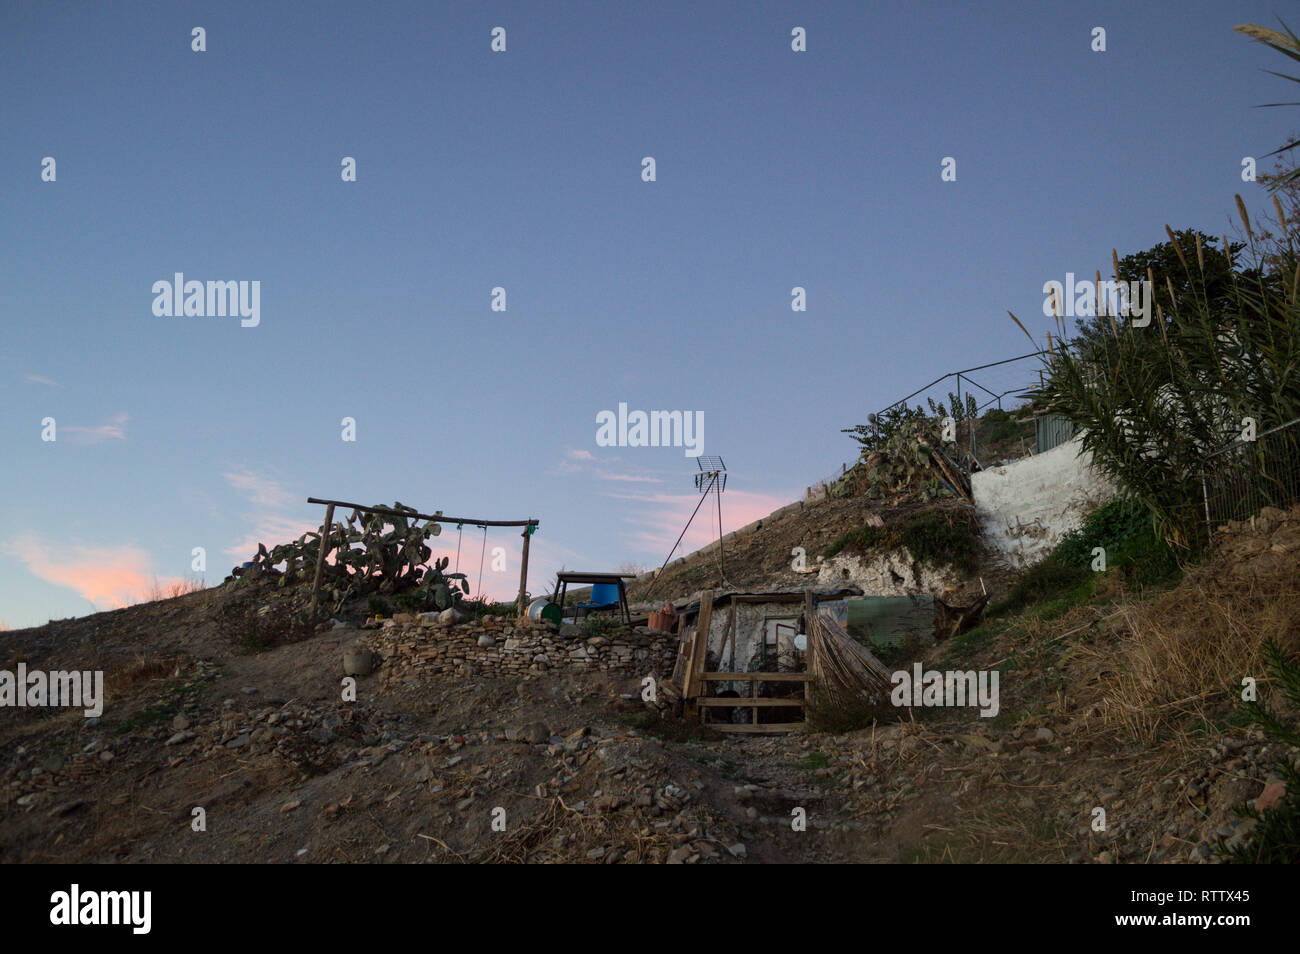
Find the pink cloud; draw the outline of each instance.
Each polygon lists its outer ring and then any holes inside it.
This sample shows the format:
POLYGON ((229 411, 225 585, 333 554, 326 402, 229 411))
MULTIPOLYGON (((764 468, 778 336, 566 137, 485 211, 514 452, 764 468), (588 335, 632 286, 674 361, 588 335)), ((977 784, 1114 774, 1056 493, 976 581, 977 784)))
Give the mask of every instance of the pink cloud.
POLYGON ((225 554, 236 557, 241 562, 249 560, 257 553, 259 544, 265 544, 268 550, 277 545, 295 541, 307 532, 320 533, 320 525, 277 515, 261 515, 255 518, 253 528, 237 541, 221 551, 225 554))
POLYGON ((566 456, 570 459, 588 461, 595 461, 596 457, 591 452, 586 450, 571 449, 566 452, 566 456))
MULTIPOLYGON (((633 530, 627 539, 637 550, 666 556, 700 500, 698 494, 636 493, 605 495, 644 504, 625 518, 628 523, 640 529, 633 530)), ((766 516, 792 501, 787 497, 763 493, 729 490, 722 495, 722 525, 725 534, 766 516)), ((718 535, 717 503, 711 498, 701 506, 684 538, 674 554, 675 558, 710 544, 718 535)))
POLYGON ((54 546, 29 532, 4 545, 5 552, 23 561, 32 574, 45 581, 71 589, 96 606, 101 604, 119 608, 148 599, 156 584, 165 587, 182 581, 178 579, 158 579, 150 571, 150 560, 143 550, 133 547, 96 547, 79 544, 54 546))
POLYGON ((112 439, 125 439, 125 426, 130 416, 125 412, 120 412, 111 418, 109 422, 95 427, 88 427, 76 425, 66 425, 59 429, 66 435, 71 435, 74 441, 81 443, 97 443, 112 439))

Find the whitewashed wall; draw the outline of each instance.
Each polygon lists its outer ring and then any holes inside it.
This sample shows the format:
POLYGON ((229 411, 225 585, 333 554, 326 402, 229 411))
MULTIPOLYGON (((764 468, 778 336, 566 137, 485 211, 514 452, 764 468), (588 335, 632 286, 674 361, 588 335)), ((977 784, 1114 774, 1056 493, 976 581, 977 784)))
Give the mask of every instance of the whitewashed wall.
POLYGON ((974 474, 971 482, 976 513, 981 523, 987 544, 1014 566, 1021 567, 1040 561, 1067 532, 1078 527, 1087 513, 1114 495, 1114 487, 1092 467, 1090 454, 1082 453, 1081 436, 1044 453, 974 474))

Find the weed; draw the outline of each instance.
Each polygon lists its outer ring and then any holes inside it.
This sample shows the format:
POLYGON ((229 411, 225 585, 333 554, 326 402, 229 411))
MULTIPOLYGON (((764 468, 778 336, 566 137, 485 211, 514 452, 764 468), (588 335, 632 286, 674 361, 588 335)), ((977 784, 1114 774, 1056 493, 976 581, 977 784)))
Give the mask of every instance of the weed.
POLYGON ((937 508, 912 513, 905 518, 900 541, 918 562, 936 567, 953 566, 971 571, 976 567, 978 554, 979 526, 972 510, 967 508, 937 508))

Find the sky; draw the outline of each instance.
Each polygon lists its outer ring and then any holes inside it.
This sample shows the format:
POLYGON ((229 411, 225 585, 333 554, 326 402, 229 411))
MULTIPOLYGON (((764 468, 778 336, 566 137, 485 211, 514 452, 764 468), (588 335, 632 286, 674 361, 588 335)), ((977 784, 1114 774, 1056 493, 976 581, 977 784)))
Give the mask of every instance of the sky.
MULTIPOLYGON (((539 519, 530 559, 529 590, 541 593, 558 570, 659 566, 694 508, 696 462, 684 446, 610 446, 596 437, 602 411, 680 411, 703 423, 701 453, 725 459, 724 528, 735 529, 789 502, 854 459, 856 445, 840 431, 946 372, 1022 354, 1032 347, 1005 312, 1013 310, 1037 338, 1053 327, 1042 311, 1044 282, 1108 271, 1112 246, 1123 256, 1164 241, 1164 226, 1230 231, 1234 192, 1262 210, 1264 188, 1242 180, 1242 157, 1263 157, 1296 130, 1292 110, 1256 107, 1292 97, 1282 56, 1232 31, 1237 23, 1300 22, 1296 5, 1210 2, 653 3, 11 2, 0 4, 0 384, 0 625, 17 628, 133 603, 180 579, 217 583, 254 552, 318 527, 324 512, 309 495, 494 520, 539 519), (163 314, 155 282, 244 282, 260 296, 254 317, 163 314)), ((519 585, 519 530, 466 528, 458 564, 476 589, 509 600, 519 585)), ((705 545, 717 527, 699 518, 682 546, 705 545)), ((447 525, 436 550, 454 555, 457 529, 447 525)))

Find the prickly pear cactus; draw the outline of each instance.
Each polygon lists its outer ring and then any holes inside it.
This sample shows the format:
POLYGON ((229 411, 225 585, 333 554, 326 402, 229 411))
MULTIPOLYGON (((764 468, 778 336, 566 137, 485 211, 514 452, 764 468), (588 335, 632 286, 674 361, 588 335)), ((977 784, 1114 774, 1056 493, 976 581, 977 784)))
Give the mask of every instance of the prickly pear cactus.
MULTIPOLYGON (((442 558, 428 564, 433 552, 426 541, 442 532, 437 520, 420 521, 415 510, 397 502, 390 509, 404 512, 398 515, 355 511, 343 522, 329 526, 323 548, 327 558, 321 570, 324 592, 338 607, 353 597, 378 593, 393 594, 409 592, 443 610, 456 604, 469 589, 465 574, 444 572, 450 560, 442 558)), ((321 534, 308 532, 292 543, 276 545, 269 550, 261 543, 244 577, 273 577, 281 587, 313 580, 322 551, 321 534)))

